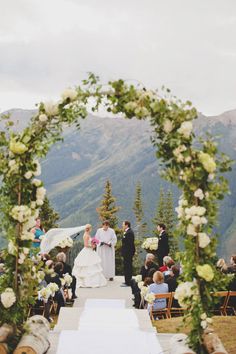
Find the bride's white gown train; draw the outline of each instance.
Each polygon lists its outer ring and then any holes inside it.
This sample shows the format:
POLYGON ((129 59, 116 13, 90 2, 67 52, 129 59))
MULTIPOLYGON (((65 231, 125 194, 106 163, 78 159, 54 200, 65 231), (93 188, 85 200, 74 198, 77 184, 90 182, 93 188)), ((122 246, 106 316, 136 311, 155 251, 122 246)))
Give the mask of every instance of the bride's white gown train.
POLYGON ((76 278, 77 282, 76 284, 76 288, 83 287, 90 287, 92 288, 106 286, 107 282, 104 276, 101 264, 101 260, 97 253, 92 248, 88 247, 84 247, 81 251, 77 256, 74 262, 72 273, 76 278))

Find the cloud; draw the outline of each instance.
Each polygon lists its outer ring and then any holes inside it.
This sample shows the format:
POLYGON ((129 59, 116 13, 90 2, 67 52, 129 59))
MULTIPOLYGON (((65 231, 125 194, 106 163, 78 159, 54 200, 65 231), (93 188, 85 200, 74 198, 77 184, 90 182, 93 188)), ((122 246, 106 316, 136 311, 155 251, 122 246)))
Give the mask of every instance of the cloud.
POLYGON ((236 106, 235 101, 236 83, 234 79, 235 65, 232 53, 236 53, 235 37, 236 33, 236 22, 233 14, 236 9, 236 3, 232 1, 210 0, 206 1, 170 0, 166 1, 156 0, 143 1, 139 0, 120 1, 108 0, 9 0, 1 6, 3 10, 0 15, 1 26, 0 35, 0 80, 1 110, 18 106, 31 109, 33 103, 48 98, 56 98, 65 87, 76 85, 86 76, 86 72, 92 71, 99 75, 104 82, 111 79, 122 78, 136 80, 154 88, 164 85, 171 88, 174 94, 184 99, 190 99, 204 113, 218 113, 236 106))

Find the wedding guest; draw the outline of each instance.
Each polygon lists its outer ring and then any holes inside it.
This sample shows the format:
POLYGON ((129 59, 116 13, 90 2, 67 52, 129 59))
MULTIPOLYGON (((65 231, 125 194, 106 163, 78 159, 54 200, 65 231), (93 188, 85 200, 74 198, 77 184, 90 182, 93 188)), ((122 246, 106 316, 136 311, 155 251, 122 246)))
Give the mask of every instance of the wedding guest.
POLYGON ((217 262, 216 266, 218 270, 219 269, 222 273, 227 273, 228 271, 228 267, 224 259, 222 258, 220 258, 217 262))
POLYGON ((101 259, 104 277, 112 281, 115 275, 115 246, 117 242, 117 238, 114 230, 110 227, 110 224, 108 220, 102 222, 102 228, 98 229, 95 235, 95 238, 99 240, 99 243, 97 247, 97 252, 101 259))
POLYGON ((230 259, 230 266, 228 266, 228 273, 236 273, 236 255, 232 255, 230 259))
POLYGON ((63 294, 61 289, 62 287, 60 277, 62 277, 63 264, 59 262, 54 265, 53 261, 50 260, 46 262, 46 265, 50 271, 45 277, 45 280, 47 284, 51 283, 55 283, 58 285, 59 289, 55 294, 54 298, 56 301, 58 306, 57 307, 56 314, 59 314, 60 310, 60 308, 65 306, 65 302, 63 294))
POLYGON ((41 241, 40 237, 44 235, 45 233, 45 232, 41 224, 41 220, 42 219, 38 218, 34 221, 36 221, 35 227, 32 229, 31 230, 32 233, 34 233, 34 239, 32 243, 32 247, 35 248, 39 248, 40 246, 41 241))
POLYGON ((140 273, 142 277, 142 282, 147 277, 150 270, 150 269, 154 268, 152 269, 158 270, 158 266, 155 262, 155 257, 152 253, 148 253, 146 256, 144 265, 141 268, 140 273))
POLYGON ((158 249, 157 250, 158 262, 159 266, 162 266, 163 264, 163 258, 168 255, 169 251, 169 245, 168 236, 166 232, 166 228, 165 224, 161 223, 160 222, 157 226, 157 230, 159 233, 158 249))
POLYGON ((171 268, 170 272, 168 276, 165 281, 168 284, 169 292, 175 292, 176 289, 178 285, 178 279, 180 272, 179 268, 177 266, 173 265, 171 268))
MULTIPOLYGON (((168 284, 164 283, 164 276, 162 272, 158 271, 156 271, 153 276, 153 281, 154 283, 149 286, 148 289, 148 293, 160 294, 169 292, 168 284)), ((153 310, 156 310, 161 309, 166 307, 166 299, 155 299, 154 303, 153 304, 153 310)), ((148 309, 150 309, 150 305, 149 304, 148 309)))
POLYGON ((122 245, 121 252, 123 257, 124 267, 124 272, 125 282, 120 286, 124 287, 129 286, 131 285, 132 273, 132 263, 133 257, 135 253, 134 234, 133 230, 131 229, 131 225, 129 221, 124 221, 122 226, 124 232, 122 240, 122 245))
POLYGON ((175 264, 175 263, 170 256, 165 256, 163 259, 163 266, 160 267, 159 270, 160 271, 164 273, 165 272, 169 270, 170 270, 171 266, 175 264))
POLYGON ((66 254, 63 252, 59 252, 56 257, 57 261, 62 263, 63 265, 63 269, 62 273, 64 274, 68 273, 72 278, 72 282, 70 286, 70 287, 72 291, 72 299, 76 299, 77 297, 75 293, 76 287, 76 278, 73 274, 72 276, 72 267, 67 263, 66 262, 66 254))

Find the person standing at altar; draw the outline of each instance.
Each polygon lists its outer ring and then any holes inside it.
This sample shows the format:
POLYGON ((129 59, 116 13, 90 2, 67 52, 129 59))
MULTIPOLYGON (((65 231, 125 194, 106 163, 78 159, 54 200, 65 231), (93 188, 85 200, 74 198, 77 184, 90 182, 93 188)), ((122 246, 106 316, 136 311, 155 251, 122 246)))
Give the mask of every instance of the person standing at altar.
POLYGON ((42 225, 41 223, 41 219, 39 218, 38 217, 35 221, 35 227, 30 231, 34 234, 34 238, 32 243, 32 247, 35 248, 39 248, 40 246, 41 241, 40 237, 44 235, 45 234, 45 230, 44 230, 42 225))
POLYGON ((133 230, 131 229, 131 225, 129 221, 124 221, 122 227, 123 225, 123 230, 124 232, 122 240, 122 246, 121 250, 124 262, 124 272, 125 282, 121 285, 122 287, 129 286, 131 285, 132 273, 132 263, 133 257, 135 253, 134 234, 133 230))
POLYGON ((112 281, 115 275, 115 246, 117 242, 117 238, 115 232, 112 228, 109 227, 110 225, 108 220, 102 222, 102 228, 99 228, 96 233, 95 238, 99 240, 99 243, 97 247, 97 252, 101 259, 104 276, 111 281, 112 281))
POLYGON ((159 239, 158 244, 157 255, 158 259, 159 267, 163 266, 163 258, 169 254, 169 245, 168 236, 166 232, 166 228, 165 224, 161 223, 160 222, 157 226, 157 230, 159 233, 159 239))

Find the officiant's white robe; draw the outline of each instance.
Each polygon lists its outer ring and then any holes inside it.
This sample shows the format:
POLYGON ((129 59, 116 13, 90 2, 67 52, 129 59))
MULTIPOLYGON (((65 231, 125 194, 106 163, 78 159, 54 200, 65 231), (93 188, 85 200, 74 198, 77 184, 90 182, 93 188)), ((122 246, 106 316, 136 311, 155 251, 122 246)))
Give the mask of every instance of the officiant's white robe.
POLYGON ((97 238, 98 239, 100 243, 97 247, 97 252, 101 259, 104 276, 109 279, 109 278, 113 278, 115 275, 115 247, 117 240, 117 238, 115 232, 112 228, 108 228, 106 232, 103 228, 99 228, 96 233, 95 238, 97 238), (111 244, 111 247, 104 245, 101 246, 101 242, 104 242, 108 244, 111 244))

